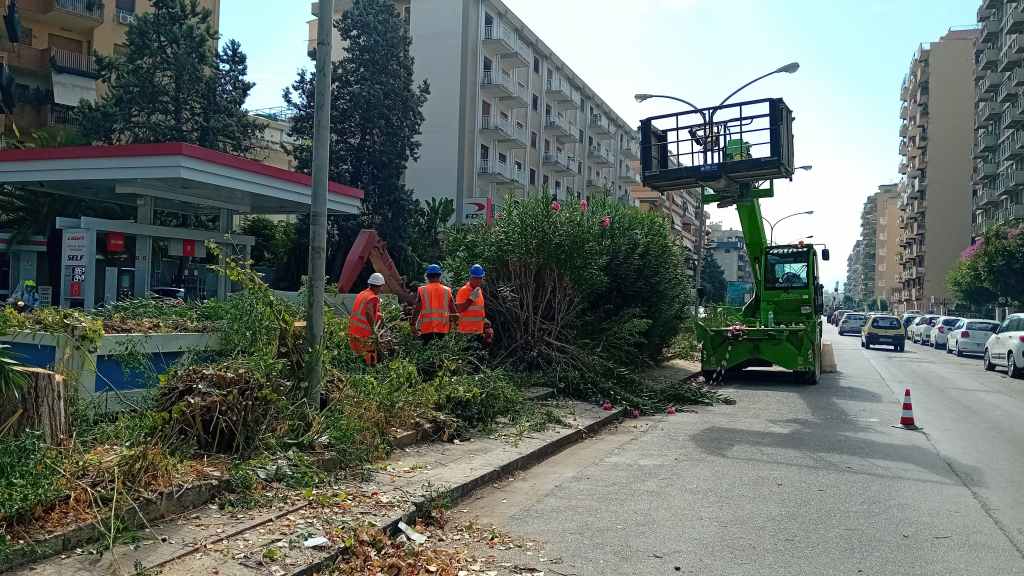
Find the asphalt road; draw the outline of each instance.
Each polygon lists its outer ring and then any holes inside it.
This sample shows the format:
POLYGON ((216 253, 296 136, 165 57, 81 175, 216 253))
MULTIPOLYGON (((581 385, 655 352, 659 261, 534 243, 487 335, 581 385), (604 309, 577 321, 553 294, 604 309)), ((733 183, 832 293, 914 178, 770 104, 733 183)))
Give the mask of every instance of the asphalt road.
POLYGON ((544 543, 527 550, 501 552, 510 566, 533 567, 555 575, 693 574, 710 575, 1024 575, 1024 381, 1008 380, 1003 373, 985 373, 977 359, 960 359, 912 344, 905 353, 860 349, 857 338, 836 336, 830 327, 826 337, 834 342, 839 369, 814 387, 793 384, 788 374, 764 371, 744 374, 725 388, 739 404, 632 421, 570 449, 515 480, 481 493, 456 514, 544 543), (911 386, 920 433, 897 429, 903 388, 911 386))

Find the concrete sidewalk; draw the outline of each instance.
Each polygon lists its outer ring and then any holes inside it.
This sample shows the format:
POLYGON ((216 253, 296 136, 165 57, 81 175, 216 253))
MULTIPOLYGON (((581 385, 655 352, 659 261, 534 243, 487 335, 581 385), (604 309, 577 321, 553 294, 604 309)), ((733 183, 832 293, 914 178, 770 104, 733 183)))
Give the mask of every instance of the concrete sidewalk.
POLYGON ((432 498, 458 500, 470 492, 530 466, 595 433, 622 417, 621 410, 609 412, 588 404, 571 402, 565 426, 525 435, 517 442, 485 436, 458 443, 430 443, 396 451, 390 459, 359 480, 339 481, 313 491, 283 490, 268 494, 273 504, 232 514, 210 505, 165 521, 143 532, 139 541, 116 545, 103 553, 73 553, 54 558, 16 570, 15 575, 80 576, 102 574, 132 574, 155 569, 166 575, 218 574, 223 576, 268 574, 277 576, 308 574, 331 562, 343 544, 339 539, 353 527, 373 525, 392 530, 402 518, 411 524, 417 513, 417 506, 432 498), (326 544, 313 546, 304 544, 319 536, 328 539, 326 544))

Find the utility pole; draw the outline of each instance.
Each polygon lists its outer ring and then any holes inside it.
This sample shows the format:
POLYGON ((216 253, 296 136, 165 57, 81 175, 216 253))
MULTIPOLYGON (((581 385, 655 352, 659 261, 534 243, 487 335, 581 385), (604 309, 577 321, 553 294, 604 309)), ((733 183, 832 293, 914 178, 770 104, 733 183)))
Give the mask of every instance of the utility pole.
POLYGON ((328 175, 330 156, 330 107, 332 87, 332 52, 334 0, 319 0, 316 54, 316 70, 312 167, 313 182, 310 215, 309 269, 307 314, 308 402, 311 409, 319 410, 323 373, 323 355, 321 350, 324 326, 324 291, 326 276, 327 209, 328 175))

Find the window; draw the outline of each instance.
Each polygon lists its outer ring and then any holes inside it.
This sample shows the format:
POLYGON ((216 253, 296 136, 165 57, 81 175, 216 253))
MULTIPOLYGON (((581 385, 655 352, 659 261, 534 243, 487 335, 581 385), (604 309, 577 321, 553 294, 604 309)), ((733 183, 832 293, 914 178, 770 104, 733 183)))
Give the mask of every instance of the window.
POLYGON ((533 94, 532 97, 532 107, 533 111, 539 111, 539 98, 537 94, 533 94))
POLYGON ((31 47, 32 46, 33 32, 32 28, 22 25, 21 30, 20 40, 20 44, 31 47))
POLYGON ((530 145, 532 149, 536 149, 537 147, 538 140, 538 136, 537 132, 531 130, 530 145))
POLYGON ((588 144, 589 146, 593 146, 594 142, 593 138, 592 136, 588 138, 588 144))
POLYGON ((555 182, 555 186, 554 186, 556 194, 561 191, 561 182, 560 180, 556 180, 555 182))
POLYGON ((532 186, 536 186, 536 170, 532 168, 529 171, 529 184, 532 186))
POLYGON ((547 154, 550 152, 550 140, 546 139, 545 138, 544 145, 544 153, 547 154))
POLYGON ((875 318, 872 323, 872 327, 883 329, 899 329, 901 326, 900 322, 897 318, 893 317, 880 316, 875 318))
POLYGON ((584 131, 581 127, 581 129, 579 129, 578 139, 579 144, 580 143, 584 142, 584 131))
POLYGON ((545 116, 551 116, 552 114, 552 109, 550 105, 546 105, 545 110, 545 116))
POLYGON ((781 250, 774 252, 768 252, 767 260, 765 283, 767 289, 782 289, 805 288, 809 285, 808 278, 808 262, 806 250, 781 250))
POLYGON ((533 70, 535 74, 539 74, 540 72, 540 62, 539 57, 535 56, 534 57, 533 66, 533 70))
POLYGON ((482 160, 488 160, 489 156, 489 147, 486 145, 481 145, 480 154, 481 161, 482 160))
POLYGON ((482 117, 487 117, 488 119, 491 115, 491 103, 485 100, 482 100, 481 105, 481 113, 482 117))
POLYGON ((966 324, 966 330, 984 331, 989 332, 993 332, 998 329, 999 325, 995 323, 985 322, 971 322, 966 324))
POLYGON ((403 10, 403 22, 408 26, 411 22, 411 5, 409 6, 405 6, 403 10))
POLYGON ((116 10, 119 12, 127 12, 134 15, 136 8, 136 4, 135 0, 116 0, 116 10))
POLYGON ((514 162, 515 169, 517 174, 523 171, 523 166, 522 162, 518 160, 514 162))
POLYGON ((548 175, 544 175, 543 178, 543 187, 545 187, 545 188, 549 186, 549 177, 548 175))

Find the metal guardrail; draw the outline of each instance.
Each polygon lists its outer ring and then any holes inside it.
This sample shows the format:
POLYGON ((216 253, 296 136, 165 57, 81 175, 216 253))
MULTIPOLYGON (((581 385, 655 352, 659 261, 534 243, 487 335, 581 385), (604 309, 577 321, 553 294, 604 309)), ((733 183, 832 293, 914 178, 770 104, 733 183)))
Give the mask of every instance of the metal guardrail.
POLYGON ((55 0, 55 6, 62 10, 85 16, 102 20, 104 15, 104 4, 99 0, 55 0))

